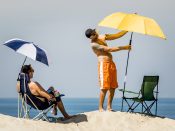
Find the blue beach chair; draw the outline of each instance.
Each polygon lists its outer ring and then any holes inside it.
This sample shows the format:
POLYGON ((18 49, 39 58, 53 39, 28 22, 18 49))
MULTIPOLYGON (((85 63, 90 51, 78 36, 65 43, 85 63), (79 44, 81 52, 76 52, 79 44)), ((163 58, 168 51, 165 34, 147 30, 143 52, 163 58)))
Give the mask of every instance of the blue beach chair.
POLYGON ((48 119, 47 113, 53 108, 54 104, 53 102, 48 102, 46 99, 44 103, 40 98, 39 100, 39 97, 32 94, 28 86, 29 80, 29 79, 28 75, 24 73, 20 73, 19 75, 20 85, 20 90, 18 100, 18 117, 25 118, 30 118, 30 109, 33 108, 37 110, 38 112, 38 114, 34 117, 31 119, 36 120, 41 120, 39 119, 45 120, 49 122, 49 117, 48 119), (21 106, 20 108, 19 100, 21 97, 21 106))

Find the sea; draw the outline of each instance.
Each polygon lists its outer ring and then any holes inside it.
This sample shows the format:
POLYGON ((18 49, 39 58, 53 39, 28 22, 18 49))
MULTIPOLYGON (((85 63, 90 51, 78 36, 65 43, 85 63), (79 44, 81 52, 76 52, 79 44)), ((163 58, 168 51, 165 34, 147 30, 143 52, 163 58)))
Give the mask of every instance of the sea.
MULTIPOLYGON (((98 110, 98 106, 99 100, 98 98, 64 98, 63 96, 62 100, 64 104, 65 108, 68 113, 68 114, 73 115, 81 113, 93 111, 98 110)), ((159 98, 157 106, 157 115, 164 118, 166 117, 168 118, 175 119, 175 98, 159 98)), ((17 117, 18 115, 18 100, 15 98, 0 98, 0 114, 3 114, 12 116, 17 117)), ((116 111, 121 111, 122 101, 122 99, 120 98, 115 98, 113 101, 113 109, 116 111)), ((31 109, 30 116, 35 116, 37 113, 37 111, 33 109, 31 109)), ((128 107, 125 101, 123 111, 126 112, 128 108, 128 107)), ((138 106, 135 110, 135 112, 140 112, 141 110, 141 106, 138 106)), ((151 111, 154 115, 155 111, 155 106, 153 106, 151 111)), ((62 117, 62 115, 58 110, 58 117, 62 117)), ((104 108, 106 108, 106 105, 107 101, 105 100, 104 104, 104 108)), ((47 115, 52 115, 49 111, 49 114, 47 115)), ((148 105, 150 104, 149 102, 148 105)))

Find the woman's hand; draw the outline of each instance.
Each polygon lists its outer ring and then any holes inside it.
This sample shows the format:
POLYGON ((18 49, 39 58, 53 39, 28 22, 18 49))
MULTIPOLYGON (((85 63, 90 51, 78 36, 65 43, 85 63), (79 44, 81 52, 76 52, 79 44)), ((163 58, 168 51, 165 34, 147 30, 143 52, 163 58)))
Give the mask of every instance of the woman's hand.
POLYGON ((52 103, 56 104, 56 99, 53 95, 49 95, 51 96, 49 100, 48 99, 50 106, 52 103))
POLYGON ((51 100, 52 101, 56 101, 55 95, 54 97, 52 94, 49 94, 50 98, 49 97, 49 102, 51 100))

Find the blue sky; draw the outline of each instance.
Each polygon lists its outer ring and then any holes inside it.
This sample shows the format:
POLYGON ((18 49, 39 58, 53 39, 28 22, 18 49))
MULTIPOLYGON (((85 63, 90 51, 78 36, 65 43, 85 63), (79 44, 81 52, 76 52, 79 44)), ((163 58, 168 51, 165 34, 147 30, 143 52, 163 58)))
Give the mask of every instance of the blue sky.
MULTIPOLYGON (((14 38, 20 38, 28 41, 32 41, 41 47, 47 50, 50 63, 49 67, 29 59, 28 58, 26 64, 32 64, 35 70, 34 80, 38 81, 46 90, 51 85, 67 95, 65 97, 81 97, 90 98, 99 96, 99 91, 97 75, 97 59, 90 47, 89 40, 84 35, 85 30, 88 28, 97 28, 100 33, 114 33, 119 30, 109 29, 97 26, 100 21, 106 16, 112 13, 117 12, 135 13, 155 19, 160 26, 167 37, 166 41, 161 39, 134 33, 133 38, 133 44, 129 64, 127 82, 126 88, 129 90, 138 91, 139 89, 144 75, 160 75, 159 90, 159 97, 175 97, 174 93, 175 91, 174 84, 175 62, 174 58, 175 54, 175 45, 174 40, 175 32, 174 27, 175 19, 173 15, 175 2, 172 0, 148 0, 144 1, 138 0, 110 0, 106 1, 94 0, 90 0, 86 1, 82 0, 76 0, 72 1, 68 0, 32 0, 28 1, 20 0, 5 0, 0 2, 0 16, 1 20, 0 25, 0 51, 1 53, 0 58, 1 62, 0 67, 0 97, 17 97, 16 88, 16 79, 22 63, 25 57, 3 46, 4 41, 14 38)), ((113 57, 116 64, 117 64, 119 88, 123 88, 124 77, 127 55, 126 51, 113 53, 113 57)), ((130 32, 127 35, 120 39, 110 42, 109 41, 109 46, 119 46, 128 44, 130 36, 130 32)), ((115 97, 121 97, 121 93, 116 91, 115 97)))

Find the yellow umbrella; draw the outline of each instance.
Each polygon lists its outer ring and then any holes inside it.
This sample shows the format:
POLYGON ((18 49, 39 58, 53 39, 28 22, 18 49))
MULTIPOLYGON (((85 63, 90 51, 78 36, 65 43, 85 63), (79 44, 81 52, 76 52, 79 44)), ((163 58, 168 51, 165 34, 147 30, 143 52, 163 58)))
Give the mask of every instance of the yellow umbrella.
POLYGON ((140 33, 153 36, 158 37, 165 39, 167 39, 166 38, 159 25, 153 19, 146 17, 135 14, 128 14, 120 12, 118 12, 110 15, 104 18, 99 24, 99 26, 101 26, 113 28, 121 30, 123 30, 127 31, 140 33))
MULTIPOLYGON (((164 39, 166 39, 166 38, 159 25, 153 19, 146 17, 135 14, 128 14, 120 12, 118 12, 110 15, 104 18, 99 24, 99 26, 101 26, 113 28, 121 30, 128 31, 132 32, 131 34, 130 43, 129 42, 130 46, 132 42, 132 38, 133 32, 149 35, 157 37, 164 39)), ((124 93, 126 85, 126 79, 128 66, 130 50, 129 49, 128 54, 126 67, 125 76, 124 85, 122 101, 122 106, 121 111, 123 111, 123 101, 125 100, 127 102, 125 98, 124 93)))

